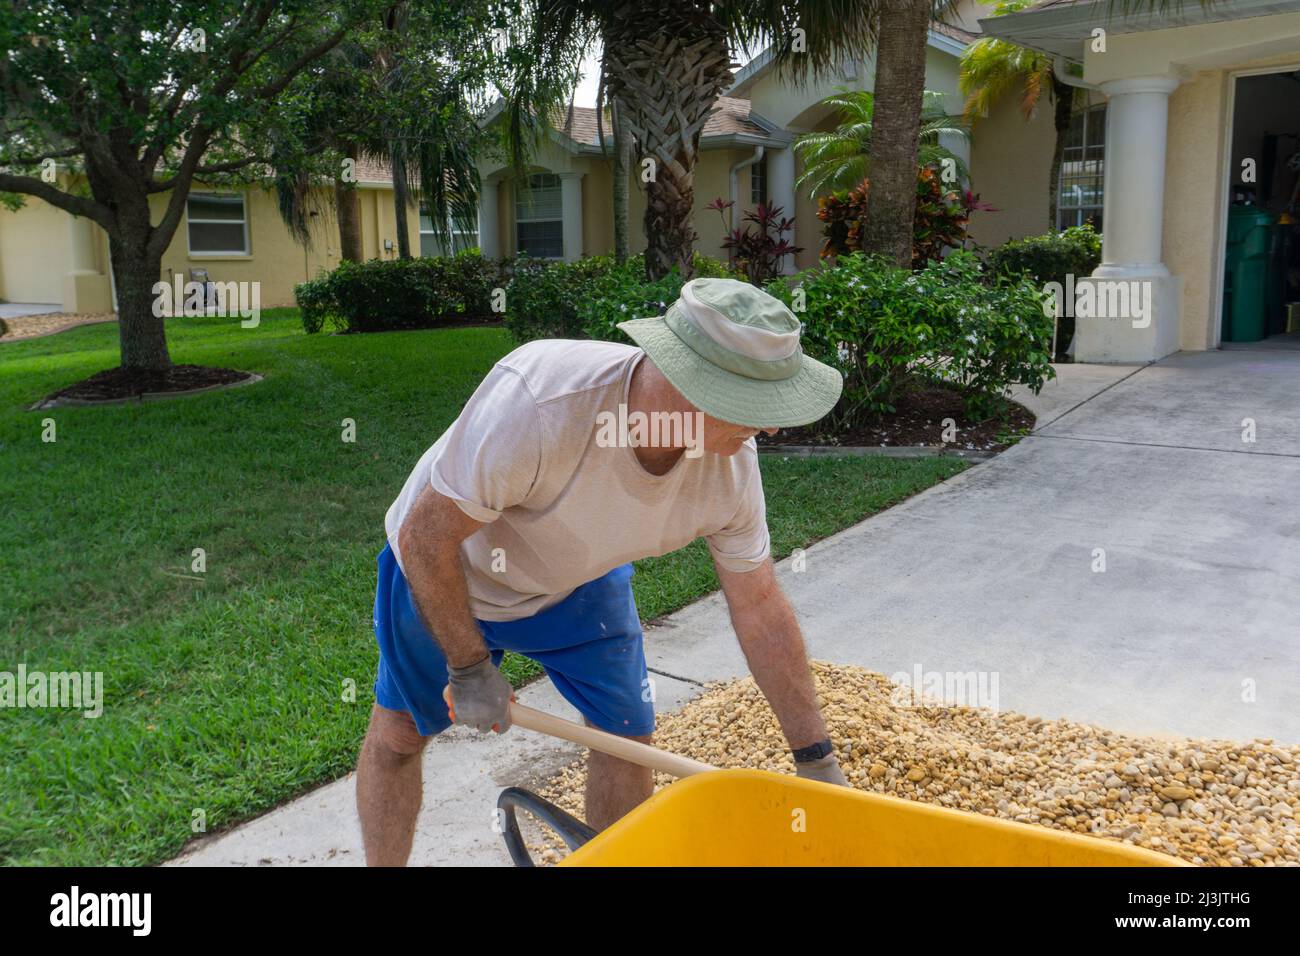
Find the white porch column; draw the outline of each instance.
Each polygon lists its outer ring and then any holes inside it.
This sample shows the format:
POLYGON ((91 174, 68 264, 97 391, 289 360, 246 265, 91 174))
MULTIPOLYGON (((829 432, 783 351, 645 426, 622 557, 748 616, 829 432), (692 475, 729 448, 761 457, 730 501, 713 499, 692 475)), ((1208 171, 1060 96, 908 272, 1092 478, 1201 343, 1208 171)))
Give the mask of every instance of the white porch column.
POLYGON ((564 172, 559 174, 561 182, 561 194, 563 233, 563 257, 565 261, 572 262, 581 258, 583 250, 583 238, 582 234, 583 218, 581 181, 584 174, 580 172, 564 172))
MULTIPOLYGON (((792 148, 788 147, 780 149, 769 149, 766 153, 770 200, 774 205, 783 208, 782 217, 794 221, 796 217, 795 170, 795 162, 792 148)), ((781 273, 787 275, 793 274, 797 271, 794 255, 786 255, 780 265, 781 273)), ((796 231, 793 227, 784 237, 791 245, 796 245, 796 231)))
POLYGON ((1108 96, 1105 166, 1103 263, 1096 276, 1126 277, 1139 271, 1143 277, 1170 274, 1162 261, 1162 233, 1169 96, 1180 82, 1172 76, 1151 76, 1116 80, 1102 84, 1102 91, 1108 96))
POLYGON ((1181 81, 1173 75, 1129 77, 1100 84, 1108 98, 1104 178, 1103 262, 1088 281, 1096 286, 1097 301, 1115 301, 1104 283, 1121 290, 1133 305, 1125 315, 1077 316, 1074 358, 1080 362, 1152 361, 1176 351, 1179 343, 1181 279, 1172 277, 1162 258, 1165 171, 1169 97, 1181 81))
POLYGON ((95 224, 88 218, 75 216, 69 213, 67 217, 68 230, 69 270, 65 275, 62 307, 65 312, 76 313, 105 312, 113 310, 108 275, 97 270, 95 258, 95 224))
POLYGON ((479 200, 478 243, 482 255, 488 258, 496 258, 502 255, 499 233, 498 202, 500 179, 494 175, 483 179, 481 186, 479 200))

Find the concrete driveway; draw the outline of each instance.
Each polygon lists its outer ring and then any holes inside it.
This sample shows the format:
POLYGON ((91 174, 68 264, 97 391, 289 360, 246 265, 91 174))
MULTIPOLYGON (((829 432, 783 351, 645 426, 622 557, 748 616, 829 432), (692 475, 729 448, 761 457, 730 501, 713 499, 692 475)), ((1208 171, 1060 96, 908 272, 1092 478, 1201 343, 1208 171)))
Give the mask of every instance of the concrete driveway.
POLYGON ((40 303, 22 303, 0 302, 0 319, 7 319, 61 312, 62 307, 60 304, 40 303))
MULTIPOLYGON (((784 573, 787 588, 798 608, 814 655, 892 673, 984 673, 996 675, 1000 708, 1094 723, 1127 732, 1300 742, 1300 353, 1276 351, 1183 353, 1147 367, 1068 366, 1039 402, 1040 426, 1012 450, 810 549, 805 574, 784 573)), ((743 664, 726 635, 725 604, 716 596, 682 611, 650 644, 655 667, 705 680, 743 672, 743 664)))
MULTIPOLYGON (((997 689, 997 707, 1051 718, 1066 717, 1127 732, 1300 742, 1300 352, 1262 350, 1180 354, 1149 367, 1069 366, 1032 404, 1039 415, 1038 431, 1004 454, 809 549, 802 574, 784 561, 778 571, 800 613, 812 655, 893 673, 983 673, 997 689)), ((497 791, 543 778, 575 752, 522 731, 488 740, 457 731, 437 738, 426 754, 426 799, 412 863, 509 863, 491 818, 497 791)), ((360 863, 360 847, 350 778, 328 785, 229 834, 199 844, 176 862, 185 864, 360 863)), ((647 655, 657 676, 659 710, 673 710, 707 682, 746 673, 720 595, 688 607, 647 632, 647 655)), ((522 692, 523 702, 573 716, 545 681, 522 692)))

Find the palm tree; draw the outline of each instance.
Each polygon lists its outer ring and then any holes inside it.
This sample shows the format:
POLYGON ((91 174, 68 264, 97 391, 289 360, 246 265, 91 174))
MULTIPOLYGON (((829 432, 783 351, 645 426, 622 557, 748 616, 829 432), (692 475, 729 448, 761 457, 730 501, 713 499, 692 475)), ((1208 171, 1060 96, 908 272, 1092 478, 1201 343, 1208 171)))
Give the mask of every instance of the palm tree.
MULTIPOLYGON (((850 189, 860 184, 870 174, 875 107, 875 97, 871 92, 843 90, 823 100, 822 104, 839 109, 842 121, 834 131, 809 133, 798 137, 793 148, 801 157, 804 170, 795 183, 799 188, 808 187, 810 196, 841 189, 850 189)), ((938 165, 949 159, 962 179, 968 176, 966 165, 959 157, 941 144, 942 136, 969 138, 969 130, 962 117, 948 114, 944 107, 944 94, 927 90, 923 95, 918 152, 918 166, 938 165)))
MULTIPOLYGON (((476 221, 479 183, 474 154, 481 134, 468 105, 468 91, 460 77, 481 75, 475 55, 483 50, 472 41, 454 46, 455 70, 450 69, 447 56, 439 56, 419 47, 421 27, 436 36, 437 27, 446 25, 441 15, 423 4, 402 0, 391 5, 382 16, 383 33, 374 60, 381 88, 395 102, 411 107, 386 112, 378 136, 367 144, 372 153, 386 156, 391 168, 398 258, 411 259, 408 211, 419 202, 428 205, 432 231, 447 246, 450 240, 449 219, 468 231, 476 221)), ((463 4, 463 14, 472 8, 463 4)))
POLYGON ((484 140, 475 118, 482 105, 471 92, 488 72, 489 49, 476 39, 483 31, 466 28, 486 15, 486 2, 461 0, 453 25, 439 0, 407 0, 388 9, 376 29, 353 36, 341 43, 315 71, 307 91, 286 111, 278 130, 283 139, 274 177, 282 219, 301 243, 310 244, 309 216, 315 213, 313 186, 332 180, 342 259, 359 261, 362 257, 360 204, 355 179, 344 174, 344 160, 371 160, 392 166, 399 255, 410 257, 407 211, 417 201, 428 205, 435 238, 449 245, 452 224, 471 232, 477 220, 477 169, 474 151, 484 140))
POLYGON ((613 182, 613 207, 615 250, 615 260, 622 264, 630 255, 629 201, 629 147, 627 131, 615 108, 611 113, 611 123, 613 127, 614 157, 612 168, 613 182))
POLYGON ((659 278, 675 267, 687 276, 692 273, 694 178, 701 132, 719 96, 731 82, 732 50, 750 49, 768 40, 778 69, 793 79, 824 75, 847 57, 862 59, 874 45, 879 13, 888 5, 882 0, 793 0, 781 4, 765 0, 668 0, 652 5, 624 0, 523 0, 525 29, 511 38, 515 73, 506 85, 506 146, 516 173, 523 174, 545 117, 554 116, 568 98, 581 56, 596 37, 604 40, 601 86, 625 125, 639 161, 651 160, 652 177, 646 183, 646 267, 649 278, 659 278))
POLYGON ((875 70, 876 119, 873 125, 873 177, 863 229, 863 249, 884 256, 903 268, 911 264, 916 200, 915 191, 925 79, 926 53, 930 23, 934 16, 952 6, 951 0, 887 0, 882 11, 875 70))
MULTIPOLYGON (((1060 175, 1073 112, 1074 88, 1056 76, 1052 59, 1046 55, 991 36, 976 42, 962 54, 960 69, 960 89, 967 97, 964 113, 970 125, 987 116, 994 103, 1011 94, 1018 95, 1021 112, 1027 122, 1034 118, 1045 94, 1049 95, 1054 104, 1055 143, 1049 179, 1049 229, 1056 229, 1060 175)), ((992 12, 994 17, 1018 12, 1032 5, 1033 0, 1001 0, 992 12)))

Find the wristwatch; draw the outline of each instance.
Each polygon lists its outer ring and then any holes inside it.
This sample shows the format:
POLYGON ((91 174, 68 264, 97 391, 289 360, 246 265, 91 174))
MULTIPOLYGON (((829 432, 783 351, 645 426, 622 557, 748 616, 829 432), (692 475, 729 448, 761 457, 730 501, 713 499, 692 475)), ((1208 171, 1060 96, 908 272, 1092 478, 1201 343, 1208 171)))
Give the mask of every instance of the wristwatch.
POLYGON ((833 753, 834 749, 830 740, 826 739, 809 746, 792 751, 795 762, 802 763, 815 762, 833 753))

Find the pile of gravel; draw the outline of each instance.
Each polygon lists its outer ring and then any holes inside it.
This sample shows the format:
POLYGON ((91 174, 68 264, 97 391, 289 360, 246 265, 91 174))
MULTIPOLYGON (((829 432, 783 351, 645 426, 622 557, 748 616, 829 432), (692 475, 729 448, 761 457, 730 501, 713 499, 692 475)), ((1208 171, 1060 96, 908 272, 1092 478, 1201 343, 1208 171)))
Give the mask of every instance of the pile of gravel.
MULTIPOLYGON (((1246 743, 1202 739, 1134 737, 1083 724, 961 706, 914 705, 883 675, 852 666, 813 662, 819 697, 847 779, 860 789, 1133 844, 1204 865, 1300 865, 1300 747, 1282 747, 1262 738, 1246 743)), ((774 715, 751 677, 712 686, 678 712, 661 716, 654 740, 659 747, 725 768, 746 767, 793 774, 794 766, 774 715)), ((542 786, 541 794, 581 818, 586 765, 578 760, 542 786)), ((538 844, 542 862, 558 861, 560 843, 538 844)), ((656 789, 672 779, 656 774, 656 789)))

